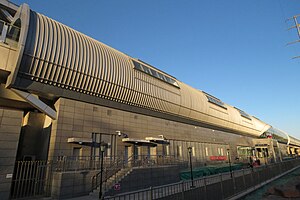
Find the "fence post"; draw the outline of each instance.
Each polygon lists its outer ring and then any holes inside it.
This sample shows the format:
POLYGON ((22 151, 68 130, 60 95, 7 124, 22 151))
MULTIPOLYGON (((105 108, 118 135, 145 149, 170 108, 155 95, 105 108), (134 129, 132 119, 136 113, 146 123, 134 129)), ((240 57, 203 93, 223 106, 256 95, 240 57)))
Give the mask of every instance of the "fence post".
POLYGON ((253 187, 254 186, 254 182, 253 175, 254 171, 255 170, 251 169, 251 174, 250 172, 251 176, 251 186, 253 187))
POLYGON ((153 190, 151 185, 150 188, 150 200, 153 200, 153 190))
POLYGON ((204 184, 204 188, 205 196, 205 200, 207 200, 207 190, 206 177, 203 178, 204 184))
POLYGON ((184 197, 184 181, 182 181, 181 184, 182 188, 181 186, 182 192, 182 200, 186 199, 184 197))
POLYGON ((259 180, 259 182, 262 182, 259 171, 260 170, 256 170, 256 171, 258 178, 257 180, 259 180))
POLYGON ((245 191, 246 187, 245 174, 245 170, 243 169, 242 168, 243 176, 243 180, 244 188, 243 188, 245 191))
POLYGON ((234 171, 232 173, 233 184, 234 194, 236 193, 236 183, 234 171))
POLYGON ((224 194, 223 187, 222 174, 223 173, 220 173, 220 177, 221 191, 221 196, 223 200, 224 198, 224 194))
POLYGON ((282 162, 280 162, 279 165, 279 170, 281 174, 282 172, 282 162))

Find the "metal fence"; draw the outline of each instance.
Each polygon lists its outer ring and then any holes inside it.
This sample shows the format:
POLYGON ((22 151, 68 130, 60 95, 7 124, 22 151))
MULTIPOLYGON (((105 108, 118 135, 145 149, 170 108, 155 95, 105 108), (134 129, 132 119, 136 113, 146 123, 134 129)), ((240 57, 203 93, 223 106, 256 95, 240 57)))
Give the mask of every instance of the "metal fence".
MULTIPOLYGON (((126 167, 149 167, 166 165, 170 165, 187 164, 187 161, 180 160, 173 155, 166 156, 162 156, 158 155, 154 156, 139 155, 137 156, 132 156, 126 159, 122 157, 104 157, 104 168, 111 168, 111 166, 115 166, 117 164, 119 168, 126 167)), ((55 171, 68 171, 91 170, 100 170, 101 159, 100 156, 61 156, 56 159, 52 160, 53 166, 54 164, 55 171)))
MULTIPOLYGON (((94 170, 100 170, 101 158, 97 156, 62 156, 49 161, 18 161, 15 166, 15 170, 12 182, 11 199, 28 198, 46 196, 50 196, 52 175, 53 172, 67 172, 71 171, 94 170)), ((103 169, 104 177, 103 182, 107 181, 111 177, 115 175, 120 170, 125 168, 140 167, 151 167, 159 165, 169 165, 176 164, 177 161, 174 156, 167 156, 163 157, 159 156, 151 156, 146 157, 142 156, 132 157, 125 160, 119 157, 104 157, 104 164, 103 169)), ((92 187, 93 189, 97 188, 100 184, 98 176, 99 176, 100 172, 92 179, 92 187)))
POLYGON ((230 173, 225 173, 196 179, 193 181, 182 181, 177 183, 156 187, 152 187, 142 190, 122 194, 110 197, 105 197, 106 200, 131 200, 138 199, 151 200, 155 199, 164 200, 173 200, 196 199, 212 200, 223 199, 228 199, 249 189, 254 187, 279 175, 300 165, 300 159, 291 160, 272 164, 254 168, 250 168, 232 172, 232 179, 230 173))
MULTIPOLYGON (((105 186, 105 190, 109 189, 112 186, 106 182, 112 177, 114 179, 113 182, 116 183, 124 176, 124 173, 117 174, 123 170, 125 170, 122 172, 128 173, 130 172, 132 168, 154 168, 160 166, 170 166, 174 165, 179 166, 187 166, 187 161, 178 160, 175 156, 169 155, 171 156, 159 156, 140 155, 136 156, 132 156, 127 159, 116 159, 108 165, 104 166, 103 173, 102 182, 105 186)), ((98 172, 100 173, 95 174, 92 178, 92 189, 95 189, 100 186, 100 179, 101 171, 98 172)))
POLYGON ((11 199, 26 198, 30 197, 45 196, 49 196, 51 192, 51 180, 52 174, 51 163, 48 161, 19 161, 16 163, 16 167, 12 182, 11 193, 11 199))
MULTIPOLYGON (((101 160, 100 156, 61 156, 54 160, 52 160, 53 166, 54 164, 55 171, 65 172, 68 171, 90 170, 100 170, 101 166, 100 167, 101 161, 101 160)), ((114 157, 104 157, 104 165, 105 167, 110 165, 120 158, 114 157)))

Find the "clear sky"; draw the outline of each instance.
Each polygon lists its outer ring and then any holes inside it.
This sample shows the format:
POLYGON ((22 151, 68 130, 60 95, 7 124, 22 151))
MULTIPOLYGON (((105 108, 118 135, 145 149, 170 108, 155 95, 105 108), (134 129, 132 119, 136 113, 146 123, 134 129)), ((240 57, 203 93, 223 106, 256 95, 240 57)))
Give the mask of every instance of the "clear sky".
POLYGON ((174 76, 178 79, 198 89, 203 90, 219 98, 226 103, 235 106, 288 133, 300 139, 300 59, 291 59, 295 56, 300 56, 300 43, 286 47, 287 43, 298 39, 296 30, 286 31, 292 23, 286 23, 286 19, 300 13, 300 0, 249 0, 245 1, 237 0, 144 0, 91 0, 87 1, 71 0, 55 0, 47 1, 25 0, 13 0, 15 4, 27 3, 32 9, 67 25, 133 57, 138 58, 174 76))

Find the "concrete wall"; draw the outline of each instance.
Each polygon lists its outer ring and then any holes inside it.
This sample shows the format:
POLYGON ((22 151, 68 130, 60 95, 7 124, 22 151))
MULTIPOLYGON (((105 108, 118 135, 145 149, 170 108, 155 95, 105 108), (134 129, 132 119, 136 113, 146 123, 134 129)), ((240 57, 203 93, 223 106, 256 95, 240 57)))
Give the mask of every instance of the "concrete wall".
MULTIPOLYGON (((120 182, 121 190, 117 191, 111 190, 105 195, 111 195, 144 188, 147 188, 151 186, 155 186, 172 183, 180 181, 179 173, 184 167, 172 166, 167 167, 141 168, 134 168, 133 171, 120 182)), ((51 197, 54 199, 63 199, 75 197, 89 194, 91 192, 92 184, 92 178, 98 171, 73 171, 71 172, 54 172, 52 182, 52 188, 51 197)))
POLYGON ((120 194, 126 192, 142 189, 148 188, 150 187, 168 184, 178 182, 180 181, 180 177, 179 175, 181 170, 182 170, 187 167, 179 166, 164 166, 164 167, 142 168, 134 168, 132 172, 119 182, 120 186, 120 190, 116 191, 113 189, 109 190, 105 195, 107 196, 120 194))
POLYGON ((5 200, 9 198, 10 191, 12 179, 12 175, 14 170, 14 166, 16 158, 17 150, 19 139, 21 129, 23 113, 22 111, 11 110, 5 109, 0 109, 0 166, 0 199, 5 200))
MULTIPOLYGON (((129 112, 91 104, 62 98, 60 98, 55 105, 58 115, 57 120, 53 120, 50 143, 49 154, 50 158, 58 156, 72 156, 73 148, 81 145, 67 143, 67 138, 76 137, 90 139, 93 132, 113 134, 118 130, 128 134, 130 138, 144 139, 146 137, 157 137, 157 135, 163 135, 168 139, 175 141, 173 147, 170 151, 171 154, 176 154, 176 145, 181 145, 182 151, 182 159, 188 159, 187 146, 196 146, 196 143, 201 142, 201 146, 197 144, 196 152, 196 157, 201 158, 205 163, 209 157, 203 154, 203 148, 208 147, 211 155, 215 155, 217 151, 216 145, 221 145, 225 157, 227 145, 230 146, 231 155, 233 159, 237 156, 236 151, 236 145, 248 146, 252 146, 252 141, 250 138, 226 132, 187 124, 183 123, 150 116, 135 113, 134 108, 129 112)), ((117 151, 120 157, 124 152, 125 145, 129 146, 131 145, 122 143, 121 138, 117 138, 117 151)), ((90 147, 82 147, 82 156, 90 156, 90 147)), ((160 154, 158 147, 156 151, 151 151, 160 154)), ((147 152, 141 149, 140 152, 147 152)))
POLYGON ((29 157, 32 156, 32 160, 47 160, 48 148, 49 144, 50 132, 51 123, 45 126, 46 117, 45 114, 36 112, 28 112, 24 118, 23 126, 22 127, 18 151, 17 159, 20 160, 30 160, 29 157))
POLYGON ((88 195, 91 191, 92 185, 92 178, 98 171, 75 171, 71 172, 54 172, 52 182, 52 188, 51 197, 55 199, 62 199, 80 196, 84 195, 88 195))

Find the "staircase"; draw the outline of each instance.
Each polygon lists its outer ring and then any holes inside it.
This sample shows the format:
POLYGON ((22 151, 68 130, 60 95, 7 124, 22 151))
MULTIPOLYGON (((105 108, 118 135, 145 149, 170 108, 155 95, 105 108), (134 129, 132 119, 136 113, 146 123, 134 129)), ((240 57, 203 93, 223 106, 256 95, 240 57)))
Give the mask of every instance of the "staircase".
MULTIPOLYGON (((112 176, 107 179, 108 180, 103 181, 102 187, 102 191, 104 195, 105 193, 105 192, 113 188, 113 186, 117 183, 118 183, 128 175, 132 172, 132 168, 130 167, 125 167, 127 168, 122 168, 116 173, 112 176)), ((97 197, 99 196, 100 186, 97 187, 97 188, 92 191, 89 195, 93 197, 97 197)))
MULTIPOLYGON (((102 194, 112 195, 115 193, 124 192, 131 189, 131 184, 127 184, 132 182, 132 177, 139 177, 142 179, 146 176, 151 175, 151 171, 155 171, 155 167, 158 171, 155 173, 160 173, 161 169, 161 166, 167 167, 168 166, 185 166, 187 163, 177 159, 173 156, 163 156, 165 157, 157 156, 151 156, 153 157, 145 156, 132 156, 125 160, 120 158, 108 163, 104 164, 102 175, 102 194), (113 187, 117 183, 122 184, 122 187, 119 191, 118 189, 114 190, 113 187)), ((90 196, 98 198, 100 190, 101 171, 92 177, 92 191, 90 194, 90 196)), ((153 182, 153 177, 148 177, 149 181, 144 181, 143 185, 138 182, 133 184, 137 184, 132 188, 149 187, 153 184, 159 184, 153 182)))

